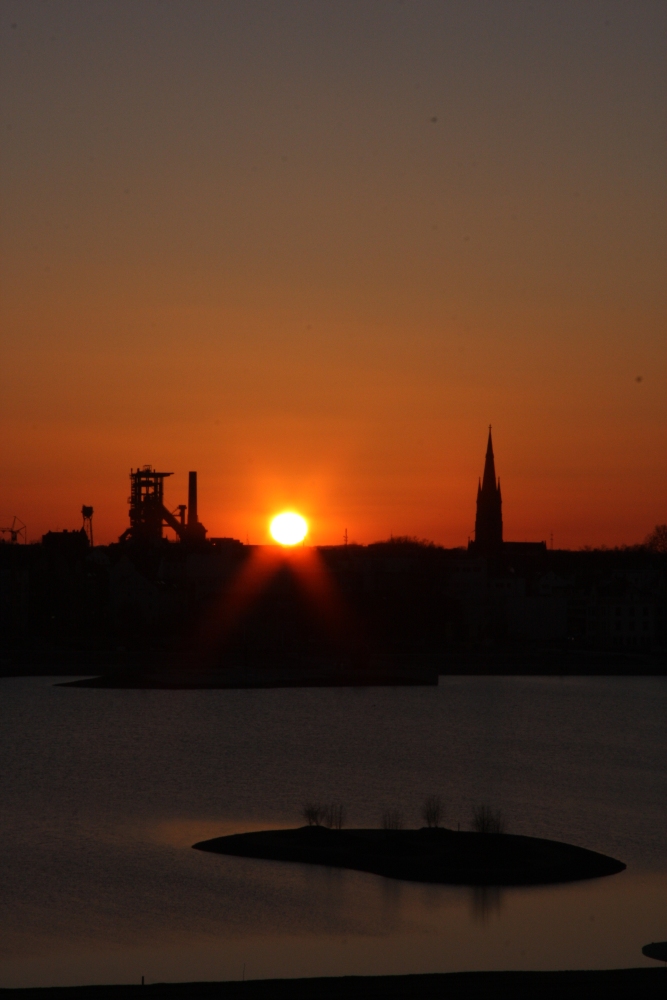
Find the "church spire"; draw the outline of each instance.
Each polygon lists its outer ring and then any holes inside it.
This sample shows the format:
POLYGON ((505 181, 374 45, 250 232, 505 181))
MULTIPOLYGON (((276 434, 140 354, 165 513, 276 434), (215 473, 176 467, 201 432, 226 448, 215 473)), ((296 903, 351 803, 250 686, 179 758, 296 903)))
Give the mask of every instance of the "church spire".
POLYGON ((485 461, 484 473, 482 483, 482 492, 489 492, 496 488, 497 484, 495 470, 495 465, 493 449, 491 424, 489 430, 487 447, 485 461))
POLYGON ((500 490, 500 482, 496 478, 491 426, 489 426, 489 431, 483 478, 478 488, 477 503, 477 512, 475 528, 475 549, 484 554, 492 554, 501 548, 503 531, 502 518, 502 502, 500 490))

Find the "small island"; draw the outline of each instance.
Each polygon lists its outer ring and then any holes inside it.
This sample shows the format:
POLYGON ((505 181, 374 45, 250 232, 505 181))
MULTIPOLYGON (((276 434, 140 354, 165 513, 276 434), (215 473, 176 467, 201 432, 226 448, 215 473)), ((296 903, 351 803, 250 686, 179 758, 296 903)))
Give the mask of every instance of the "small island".
POLYGON ((626 866, 622 862, 596 852, 557 841, 502 833, 483 833, 428 827, 412 830, 362 829, 332 829, 322 826, 313 825, 292 829, 252 832, 210 839, 193 845, 195 849, 234 856, 322 865, 367 872, 392 878, 418 882, 472 886, 521 886, 554 884, 607 876, 623 871, 626 866))

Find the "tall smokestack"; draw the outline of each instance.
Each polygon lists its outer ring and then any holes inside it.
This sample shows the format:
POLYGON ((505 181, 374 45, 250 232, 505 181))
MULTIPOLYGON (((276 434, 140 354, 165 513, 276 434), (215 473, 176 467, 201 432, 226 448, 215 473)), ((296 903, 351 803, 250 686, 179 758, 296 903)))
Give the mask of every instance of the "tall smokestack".
POLYGON ((192 470, 189 474, 188 503, 187 518, 187 524, 190 528, 198 523, 197 504, 197 472, 192 470))

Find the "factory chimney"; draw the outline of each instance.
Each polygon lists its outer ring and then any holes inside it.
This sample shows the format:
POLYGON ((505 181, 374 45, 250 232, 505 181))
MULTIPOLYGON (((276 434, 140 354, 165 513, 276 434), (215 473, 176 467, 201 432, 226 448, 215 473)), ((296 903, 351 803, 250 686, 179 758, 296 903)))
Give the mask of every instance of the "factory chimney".
POLYGON ((197 505, 197 472, 192 470, 189 474, 188 503, 187 512, 187 525, 191 531, 198 522, 197 505))

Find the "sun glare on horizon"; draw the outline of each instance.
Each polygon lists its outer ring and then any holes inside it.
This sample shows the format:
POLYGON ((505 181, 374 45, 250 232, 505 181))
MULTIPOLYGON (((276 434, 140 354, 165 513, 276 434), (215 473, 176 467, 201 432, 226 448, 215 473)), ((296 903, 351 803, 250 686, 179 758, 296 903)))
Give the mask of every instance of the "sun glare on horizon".
POLYGON ((270 533, 275 541, 284 546, 292 546, 297 544, 303 540, 308 532, 308 525, 305 519, 297 513, 293 512, 284 512, 275 516, 272 520, 270 526, 270 533))

